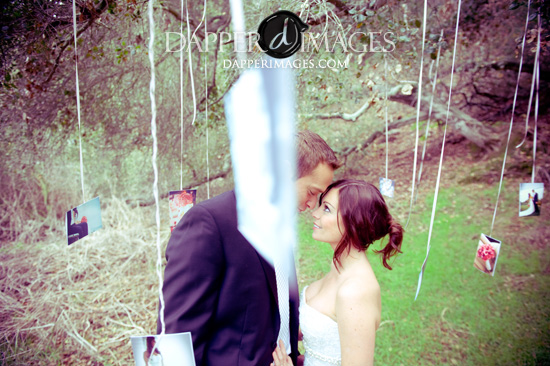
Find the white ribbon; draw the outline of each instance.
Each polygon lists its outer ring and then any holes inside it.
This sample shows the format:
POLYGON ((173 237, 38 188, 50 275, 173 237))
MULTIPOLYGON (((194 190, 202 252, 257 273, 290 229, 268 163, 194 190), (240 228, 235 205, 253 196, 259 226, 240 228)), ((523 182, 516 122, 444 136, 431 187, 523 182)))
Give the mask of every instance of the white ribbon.
POLYGON ((73 23, 74 43, 75 65, 75 76, 76 92, 77 110, 79 141, 80 170, 81 181, 82 195, 83 203, 85 203, 86 199, 84 186, 83 161, 82 145, 81 124, 80 99, 79 85, 78 64, 77 41, 77 30, 76 11, 76 7, 75 0, 73 0, 73 23))
MULTIPOLYGON (((502 165, 498 191, 491 225, 490 234, 489 236, 492 236, 495 221, 498 208, 499 200, 501 192, 508 149, 512 131, 517 96, 521 74, 526 33, 529 19, 530 1, 529 0, 528 5, 528 10, 526 19, 526 23, 524 33, 522 44, 522 52, 518 74, 516 89, 513 101, 512 111, 511 118, 506 146, 502 165)), ((536 69, 532 72, 536 73, 536 69)), ((534 70, 536 67, 534 65, 534 70)))
POLYGON ((162 288, 163 288, 162 269, 162 259, 160 237, 160 213, 159 200, 158 179, 157 156, 157 138, 156 113, 155 86, 154 42, 155 34, 154 11, 154 0, 149 0, 148 9, 148 16, 150 36, 148 47, 148 52, 151 69, 151 76, 149 92, 151 103, 151 132, 153 140, 153 145, 152 162, 154 174, 153 192, 156 208, 156 215, 157 234, 156 238, 157 256, 156 270, 159 282, 159 287, 160 307, 159 316, 161 324, 161 335, 165 334, 165 326, 164 313, 165 305, 162 288))
POLYGON ((427 14, 427 0, 424 0, 423 21, 422 45, 420 69, 418 83, 418 90, 417 111, 416 122, 415 145, 414 154, 413 171, 412 178, 411 199, 408 218, 404 228, 407 228, 411 217, 415 190, 416 170, 418 151, 419 129, 419 123, 421 102, 422 90, 423 61, 424 55, 424 48, 426 32, 427 14))
POLYGON ((458 7, 453 53, 453 57, 449 89, 448 106, 446 116, 444 133, 442 145, 435 191, 429 230, 426 256, 420 271, 415 300, 416 301, 420 290, 424 272, 427 262, 430 250, 430 243, 432 234, 435 215, 437 205, 437 201, 440 182, 443 160, 446 135, 451 101, 454 70, 456 55, 456 51, 458 40, 458 35, 461 4, 461 0, 459 0, 458 7))

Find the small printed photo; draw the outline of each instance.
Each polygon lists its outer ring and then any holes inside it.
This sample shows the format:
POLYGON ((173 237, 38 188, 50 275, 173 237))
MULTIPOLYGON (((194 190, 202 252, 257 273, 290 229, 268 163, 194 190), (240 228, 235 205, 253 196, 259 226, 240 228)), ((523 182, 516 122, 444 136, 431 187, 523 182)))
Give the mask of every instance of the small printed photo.
POLYGON ((474 267, 479 270, 487 274, 494 276, 496 266, 501 244, 501 241, 490 237, 482 233, 480 237, 479 243, 477 248, 476 255, 474 262, 474 267))
POLYGON ((96 231, 102 227, 101 212, 99 197, 97 197, 89 201, 66 212, 66 227, 68 246, 79 240, 96 231))
POLYGON ((132 336, 131 341, 135 364, 137 366, 196 366, 195 361, 191 335, 190 331, 184 333, 168 334, 162 335, 132 336))
POLYGON ((540 208, 544 193, 544 183, 520 183, 519 196, 519 217, 530 216, 540 216, 540 208))
POLYGON ((392 198, 394 197, 395 183, 395 181, 388 178, 386 178, 380 177, 379 180, 380 192, 385 196, 392 198))
POLYGON ((180 191, 170 191, 169 195, 169 199, 170 229, 172 233, 172 231, 183 216, 196 202, 196 190, 184 190, 180 191))

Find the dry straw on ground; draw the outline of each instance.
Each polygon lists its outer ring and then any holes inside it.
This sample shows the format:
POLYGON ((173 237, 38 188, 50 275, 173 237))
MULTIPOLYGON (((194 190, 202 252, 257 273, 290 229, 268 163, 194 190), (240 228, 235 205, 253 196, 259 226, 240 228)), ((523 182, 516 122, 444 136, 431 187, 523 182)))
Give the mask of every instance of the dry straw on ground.
MULTIPOLYGON (((103 203, 102 217, 104 228, 69 246, 60 230, 45 233, 44 237, 32 243, 6 246, 0 252, 0 352, 0 363, 10 365, 54 365, 59 364, 82 365, 127 365, 133 362, 129 336, 155 333, 158 303, 158 279, 155 271, 157 256, 155 241, 156 235, 153 207, 132 209, 118 199, 111 199, 103 203)), ((164 246, 170 233, 164 222, 161 237, 164 246)), ((57 226, 63 228, 63 223, 58 221, 57 226)), ((161 207, 162 212, 167 211, 167 207, 161 207)))

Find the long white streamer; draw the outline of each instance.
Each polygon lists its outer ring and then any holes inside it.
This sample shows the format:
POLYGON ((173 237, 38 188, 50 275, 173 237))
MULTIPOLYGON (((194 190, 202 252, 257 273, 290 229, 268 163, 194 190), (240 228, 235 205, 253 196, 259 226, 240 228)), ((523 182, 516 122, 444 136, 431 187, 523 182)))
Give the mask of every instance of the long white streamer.
MULTIPOLYGON (((183 167, 184 133, 183 123, 184 119, 184 99, 183 76, 184 78, 183 67, 184 62, 183 57, 183 37, 182 39, 183 32, 183 19, 180 19, 180 43, 181 47, 180 52, 180 110, 181 108, 180 115, 180 190, 183 190, 183 167)), ((184 6, 184 0, 181 0, 180 5, 180 15, 182 18, 184 6)))
MULTIPOLYGON (((523 54, 524 50, 527 27, 529 19, 530 1, 529 0, 528 5, 528 11, 526 19, 526 24, 522 44, 522 54, 520 60, 520 64, 519 68, 515 94, 514 96, 512 110, 511 118, 506 146, 502 165, 498 191, 491 225, 490 234, 489 236, 492 236, 495 221, 498 208, 499 200, 501 192, 508 150, 511 137, 512 130, 515 110, 519 85, 521 74, 523 59, 523 54)), ((536 69, 532 71, 536 74, 536 69)))
POLYGON ((539 100, 539 89, 540 67, 540 52, 541 30, 541 22, 540 11, 538 14, 538 32, 537 51, 535 63, 536 71, 535 70, 536 78, 536 88, 535 111, 534 117, 535 123, 534 129, 533 146, 533 155, 532 178, 532 183, 536 182, 535 181, 536 173, 536 162, 537 132, 539 100))
POLYGON ((526 140, 528 131, 529 119, 531 111, 532 101, 533 99, 536 80, 536 67, 534 64, 533 71, 532 79, 531 83, 530 96, 529 98, 527 111, 525 121, 525 127, 524 136, 522 140, 516 147, 517 148, 521 147, 526 140))
POLYGON ((389 147, 388 126, 388 118, 387 97, 387 62, 386 57, 384 52, 384 67, 385 89, 385 98, 384 102, 385 114, 385 125, 386 147, 386 155, 385 174, 385 178, 388 179, 388 151, 389 147))
POLYGON ((412 210, 414 199, 415 188, 416 174, 416 169, 418 154, 419 128, 420 109, 421 105, 422 90, 422 86, 423 64, 426 32, 427 14, 427 0, 424 0, 423 21, 423 30, 422 39, 421 58, 420 69, 418 83, 418 90, 417 111, 416 122, 415 145, 414 154, 413 171, 412 178, 411 199, 408 218, 404 228, 407 228, 412 214, 412 210))
POLYGON ((424 143, 422 153, 420 165, 418 175, 418 180, 417 185, 419 185, 421 180, 424 158, 425 160, 425 154, 427 145, 427 141, 429 136, 429 127, 430 125, 434 99, 436 86, 437 82, 437 76, 439 64, 440 55, 441 51, 441 46, 443 35, 444 30, 441 30, 441 34, 439 40, 438 53, 436 59, 435 71, 433 80, 432 91, 432 95, 431 95, 427 122, 426 127, 424 143))
POLYGON ((188 8, 188 4, 187 0, 186 0, 185 5, 186 3, 186 9, 187 31, 187 35, 188 43, 187 41, 188 51, 188 61, 190 77, 192 91, 193 105, 193 114, 192 125, 194 125, 196 118, 196 96, 195 91, 193 71, 192 62, 192 57, 190 43, 191 39, 190 32, 190 25, 188 8))
POLYGON ((240 63, 246 60, 246 49, 245 28, 244 13, 242 4, 242 0, 230 0, 230 5, 232 18, 232 22, 233 30, 235 35, 236 57, 240 63))
POLYGON ((451 73, 451 77, 449 87, 449 91, 448 106, 446 116, 444 133, 441 151, 440 160, 433 203, 432 208, 432 212, 428 236, 427 253, 420 272, 415 299, 417 299, 421 286, 423 275, 429 255, 430 249, 430 244, 433 228, 438 196, 441 174, 443 162, 445 143, 449 115, 452 93, 453 79, 456 56, 456 51, 458 42, 459 24, 461 5, 461 0, 459 0, 458 7, 455 34, 452 66, 451 73))
POLYGON ((78 123, 79 141, 80 170, 81 180, 82 195, 83 203, 87 202, 86 201, 85 190, 84 186, 83 161, 82 145, 81 124, 80 99, 79 85, 78 64, 77 41, 77 28, 76 11, 76 7, 75 0, 73 0, 73 22, 74 44, 75 66, 75 72, 76 80, 75 78, 76 90, 77 112, 78 123))
MULTIPOLYGON (((209 157, 209 137, 208 114, 208 81, 207 64, 208 58, 205 54, 204 63, 205 61, 204 67, 205 77, 204 75, 205 83, 205 118, 206 140, 206 159, 207 181, 207 198, 210 199, 210 180, 209 157)), ((206 0, 204 2, 204 9, 205 23, 204 25, 206 42, 208 42, 207 37, 208 37, 207 26, 206 10, 207 4, 206 0)))
MULTIPOLYGON (((536 73, 536 61, 537 57, 536 55, 533 68, 533 72, 531 85, 530 94, 526 116, 525 125, 525 129, 524 136, 522 140, 516 147, 517 148, 521 147, 526 140, 527 136, 528 129, 529 115, 530 117, 532 103, 534 92, 536 73)), ((518 81, 516 87, 516 95, 519 87, 519 80, 521 73, 521 69, 522 65, 524 48, 527 31, 528 27, 530 8, 530 0, 529 0, 528 4, 528 8, 523 38, 522 43, 522 49, 520 63, 520 71, 518 74, 518 81)))
POLYGON ((160 305, 159 316, 161 324, 161 335, 165 335, 165 326, 164 313, 165 305, 162 288, 163 288, 162 265, 160 235, 160 213, 159 200, 158 179, 157 156, 157 137, 156 114, 155 85, 154 43, 155 37, 155 32, 154 13, 153 8, 154 4, 154 0, 149 0, 148 9, 148 15, 150 38, 148 48, 149 59, 151 67, 151 76, 149 92, 151 103, 151 132, 153 140, 153 145, 152 162, 154 174, 153 191, 156 208, 156 216, 157 234, 156 238, 157 254, 157 259, 156 270, 159 282, 159 291, 160 305))

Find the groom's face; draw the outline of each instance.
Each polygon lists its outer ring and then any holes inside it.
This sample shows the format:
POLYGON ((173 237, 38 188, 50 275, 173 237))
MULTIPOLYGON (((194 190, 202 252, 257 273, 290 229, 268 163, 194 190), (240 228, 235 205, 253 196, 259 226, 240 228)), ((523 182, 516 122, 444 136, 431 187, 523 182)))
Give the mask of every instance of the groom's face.
POLYGON ((298 179, 296 183, 298 206, 298 210, 301 212, 307 209, 312 209, 316 207, 318 195, 326 190, 326 189, 332 182, 334 174, 332 167, 325 163, 320 163, 311 173, 298 179))

